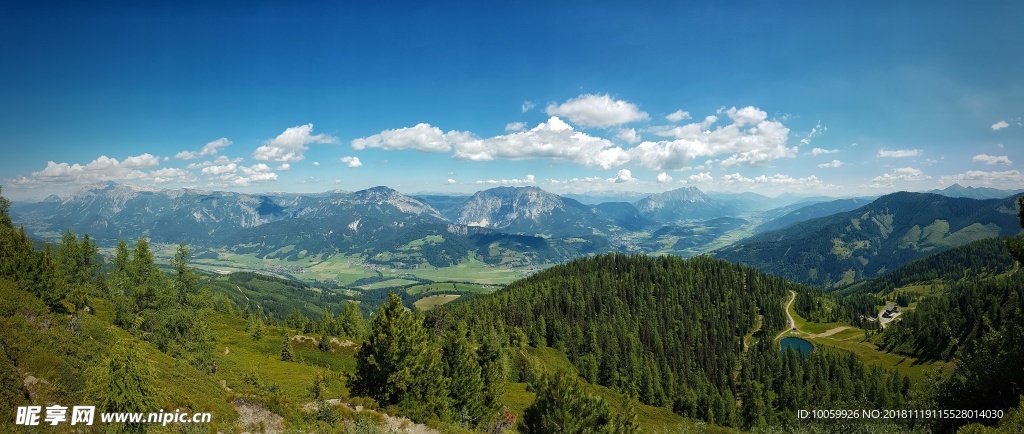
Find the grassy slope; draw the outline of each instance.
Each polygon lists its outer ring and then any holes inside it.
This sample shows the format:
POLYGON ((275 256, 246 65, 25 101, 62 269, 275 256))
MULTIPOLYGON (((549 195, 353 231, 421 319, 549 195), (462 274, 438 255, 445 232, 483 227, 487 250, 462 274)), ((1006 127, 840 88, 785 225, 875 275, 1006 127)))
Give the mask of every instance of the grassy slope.
POLYGON ((944 362, 923 362, 911 357, 885 352, 873 343, 865 339, 865 331, 842 323, 822 323, 808 322, 797 313, 791 305, 787 311, 793 318, 799 331, 791 331, 785 336, 795 336, 808 340, 817 345, 824 345, 834 347, 855 353, 866 362, 891 369, 896 369, 915 380, 923 380, 927 371, 938 369, 947 369, 951 367, 944 362), (826 337, 814 337, 810 335, 823 333, 837 327, 850 327, 840 332, 826 337))

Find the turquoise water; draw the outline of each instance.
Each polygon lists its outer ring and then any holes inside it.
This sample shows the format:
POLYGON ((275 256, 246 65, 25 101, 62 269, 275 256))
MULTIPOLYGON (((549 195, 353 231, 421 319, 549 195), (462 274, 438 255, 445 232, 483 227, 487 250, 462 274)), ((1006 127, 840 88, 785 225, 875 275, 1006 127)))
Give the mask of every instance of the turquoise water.
POLYGON ((780 343, 782 351, 787 347, 791 347, 798 351, 805 356, 809 354, 813 349, 813 344, 806 340, 800 338, 792 337, 787 337, 782 339, 780 343))

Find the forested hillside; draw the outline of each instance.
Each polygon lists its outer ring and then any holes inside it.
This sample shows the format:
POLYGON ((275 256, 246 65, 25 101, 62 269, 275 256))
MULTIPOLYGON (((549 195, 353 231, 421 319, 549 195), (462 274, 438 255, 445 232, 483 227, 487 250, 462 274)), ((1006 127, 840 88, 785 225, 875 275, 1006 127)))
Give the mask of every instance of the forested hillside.
POLYGON ((783 229, 759 234, 714 253, 717 258, 748 265, 791 280, 830 288, 846 285, 863 279, 881 276, 911 261, 980 239, 1014 235, 1020 232, 1013 198, 982 200, 954 198, 924 193, 897 192, 884 196, 867 205, 855 210, 798 223, 783 229))
POLYGON ((909 382, 899 374, 867 366, 852 356, 822 351, 805 360, 791 354, 780 360, 777 347, 771 338, 787 323, 782 308, 791 291, 800 293, 816 291, 740 266, 705 257, 684 260, 674 257, 655 258, 609 254, 561 265, 517 282, 491 295, 437 309, 427 319, 440 327, 463 320, 473 329, 497 328, 514 340, 525 339, 535 346, 549 345, 564 352, 586 381, 637 395, 642 403, 672 408, 677 413, 724 425, 746 427, 795 423, 791 412, 807 406, 859 402, 890 406, 906 401, 909 382), (743 337, 756 329, 757 344, 745 351, 743 337))

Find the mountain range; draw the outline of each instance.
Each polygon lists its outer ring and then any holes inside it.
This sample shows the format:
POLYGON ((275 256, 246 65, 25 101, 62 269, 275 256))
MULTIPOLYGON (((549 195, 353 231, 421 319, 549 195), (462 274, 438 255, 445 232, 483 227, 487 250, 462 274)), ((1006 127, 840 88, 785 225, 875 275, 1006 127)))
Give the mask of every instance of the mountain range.
MULTIPOLYGON (((35 238, 55 239, 68 229, 89 235, 108 247, 120 240, 145 236, 158 243, 185 242, 200 248, 229 250, 236 253, 293 260, 346 254, 402 269, 425 264, 441 267, 457 264, 473 256, 487 263, 517 266, 544 264, 609 251, 656 254, 671 253, 689 256, 725 246, 714 254, 801 282, 830 286, 880 274, 917 257, 981 238, 1016 233, 1012 198, 979 200, 922 193, 897 193, 879 198, 823 199, 778 198, 773 209, 768 198, 752 193, 705 193, 692 186, 650 195, 634 202, 615 201, 590 205, 534 187, 498 187, 463 196, 432 194, 409 196, 383 186, 352 192, 336 190, 317 194, 274 193, 252 194, 194 189, 167 190, 108 183, 85 188, 65 198, 51 196, 38 203, 17 203, 10 210, 35 238)), ((966 192, 1006 197, 1013 192, 953 187, 946 189, 950 195, 966 192)))

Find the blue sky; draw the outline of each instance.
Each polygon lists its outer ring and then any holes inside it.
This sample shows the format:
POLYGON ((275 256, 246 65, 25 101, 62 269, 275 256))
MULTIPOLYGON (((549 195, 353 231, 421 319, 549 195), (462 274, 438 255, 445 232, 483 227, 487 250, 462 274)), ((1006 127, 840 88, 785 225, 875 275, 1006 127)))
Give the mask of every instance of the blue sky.
POLYGON ((942 188, 951 184, 1024 189, 1024 25, 1024 3, 864 2, 786 2, 648 3, 642 5, 593 2, 530 2, 361 5, 209 2, 145 5, 138 2, 48 6, 38 3, 8 5, 0 16, 0 143, 6 151, 0 165, 4 194, 17 200, 64 194, 100 180, 173 188, 190 186, 213 190, 314 192, 387 185, 404 192, 471 192, 497 185, 536 185, 555 192, 661 191, 691 185, 705 190, 850 195, 942 188))

